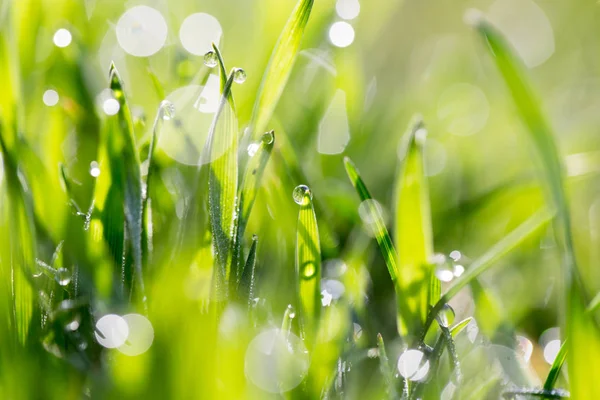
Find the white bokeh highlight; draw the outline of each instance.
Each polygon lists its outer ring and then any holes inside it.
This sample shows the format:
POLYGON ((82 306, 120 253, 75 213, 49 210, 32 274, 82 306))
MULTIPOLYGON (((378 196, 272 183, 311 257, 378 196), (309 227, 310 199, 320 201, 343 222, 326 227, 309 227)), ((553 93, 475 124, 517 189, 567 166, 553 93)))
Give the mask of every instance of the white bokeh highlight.
POLYGON ((129 333, 129 329, 128 324, 124 318, 115 314, 106 314, 97 321, 95 335, 97 342, 104 347, 109 349, 116 348, 124 344, 128 337, 129 333))
POLYGON ((154 330, 152 325, 148 319, 144 316, 139 314, 128 314, 122 317, 127 324, 129 333, 124 343, 116 348, 122 353, 129 356, 136 356, 145 353, 152 345, 154 338, 154 330))
POLYGON ((438 118, 443 124, 449 133, 459 136, 468 136, 477 133, 486 125, 490 111, 490 107, 487 98, 481 89, 474 85, 467 83, 458 83, 450 86, 443 92, 438 101, 437 114, 438 118))
POLYGON ((326 112, 319 125, 317 149, 319 153, 327 155, 333 155, 342 153, 346 147, 350 139, 350 131, 346 107, 346 93, 338 88, 326 112))
POLYGON ((156 53, 165 45, 168 33, 167 23, 161 13, 157 10, 151 7, 140 5, 129 9, 119 18, 116 28, 116 34, 119 45, 128 54, 139 57, 147 57, 156 53))
POLYGON ((223 33, 222 28, 218 20, 212 15, 204 13, 195 13, 187 17, 183 22, 179 31, 179 38, 183 47, 192 54, 197 55, 205 55, 208 51, 212 50, 212 43, 219 44, 223 33))
POLYGON ((337 47, 344 48, 350 46, 353 42, 355 38, 355 32, 353 27, 348 23, 344 21, 339 21, 332 24, 329 30, 329 38, 332 44, 337 47))
POLYGON ((64 48, 70 45, 72 41, 72 35, 70 31, 64 28, 61 28, 56 31, 53 37, 53 41, 56 46, 62 48, 64 48))
POLYGON ((336 3, 336 12, 340 18, 348 20, 352 20, 358 16, 360 12, 360 4, 358 0, 338 0, 336 3))
POLYGON ((42 97, 43 102, 46 106, 51 107, 56 105, 59 101, 59 96, 57 92, 54 90, 50 89, 45 91, 42 97))
POLYGON ((397 367, 400 375, 406 379, 413 381, 419 381, 424 379, 428 374, 430 365, 428 360, 426 360, 423 352, 413 349, 408 349, 399 356, 397 367))

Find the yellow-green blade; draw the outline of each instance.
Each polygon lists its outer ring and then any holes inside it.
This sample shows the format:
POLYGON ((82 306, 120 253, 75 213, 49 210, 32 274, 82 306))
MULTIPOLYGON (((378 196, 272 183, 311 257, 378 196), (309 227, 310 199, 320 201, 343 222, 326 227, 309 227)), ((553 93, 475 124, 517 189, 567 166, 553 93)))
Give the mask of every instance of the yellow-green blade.
POLYGON ((256 257, 258 238, 255 234, 252 239, 252 243, 248 255, 244 268, 242 272, 239 285, 237 289, 237 295, 239 300, 246 303, 250 309, 255 292, 255 279, 256 257))
POLYGON ((300 47, 302 37, 310 15, 314 0, 299 0, 282 31, 273 51, 267 67, 264 74, 254 107, 252 122, 252 138, 257 139, 261 133, 265 131, 268 123, 274 112, 276 106, 290 75, 295 59, 300 47))
POLYGON ((420 119, 415 119, 405 139, 403 151, 401 156, 402 162, 396 185, 395 241, 398 252, 399 276, 399 282, 406 297, 406 302, 414 319, 406 322, 413 332, 419 332, 427 317, 429 305, 434 305, 439 299, 441 288, 439 279, 435 276, 433 267, 430 263, 433 250, 433 242, 427 179, 424 170, 424 149, 426 137, 426 132, 420 119))
POLYGON ((539 102, 528 82, 523 64, 514 54, 513 50, 498 30, 479 15, 474 22, 477 30, 487 42, 489 49, 515 104, 517 112, 526 128, 530 139, 533 143, 544 168, 545 181, 548 188, 548 199, 557 209, 555 224, 555 230, 564 258, 563 269, 564 307, 565 313, 563 325, 569 338, 567 353, 572 398, 583 399, 591 399, 600 398, 600 386, 589 384, 595 379, 592 372, 600 367, 600 329, 592 316, 586 313, 588 301, 578 270, 573 243, 571 224, 567 197, 564 189, 562 164, 553 133, 543 113, 539 102), (592 365, 587 360, 594 360, 592 365))
POLYGON ((312 195, 308 188, 307 191, 301 195, 301 203, 298 217, 296 241, 295 264, 297 280, 300 309, 300 319, 304 335, 310 345, 314 339, 321 310, 320 291, 321 265, 321 255, 320 242, 317 221, 313 206, 312 195))

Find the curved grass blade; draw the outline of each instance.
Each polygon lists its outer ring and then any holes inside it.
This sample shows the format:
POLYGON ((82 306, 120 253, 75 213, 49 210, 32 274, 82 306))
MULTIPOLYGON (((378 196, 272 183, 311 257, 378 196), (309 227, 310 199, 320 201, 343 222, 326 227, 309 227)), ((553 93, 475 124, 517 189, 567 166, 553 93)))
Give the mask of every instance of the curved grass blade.
POLYGON ((235 240, 232 267, 236 269, 236 279, 240 279, 242 272, 241 268, 242 256, 242 242, 248 220, 258 192, 264 171, 270 157, 274 144, 274 131, 263 134, 255 154, 251 156, 246 166, 238 196, 238 217, 235 228, 235 240))
POLYGON ((402 289, 398 281, 399 271, 397 260, 397 254, 379 209, 371 202, 372 198, 357 169, 351 160, 345 156, 344 161, 348 177, 359 195, 361 201, 366 202, 367 210, 370 216, 370 220, 374 222, 374 227, 375 237, 385 261, 388 270, 396 291, 397 313, 398 332, 401 336, 407 334, 407 328, 404 321, 409 320, 411 314, 409 309, 402 294, 402 289))
POLYGON ((469 317, 465 319, 456 324, 451 328, 450 327, 450 332, 453 338, 454 338, 464 330, 467 326, 473 319, 473 317, 469 317))
POLYGON ((377 335, 377 340, 378 352, 380 364, 380 371, 384 379, 386 386, 386 391, 390 399, 397 399, 398 396, 394 380, 393 370, 391 369, 384 342, 382 336, 379 332, 377 335))
POLYGON ((10 279, 9 285, 13 302, 13 308, 12 313, 19 343, 25 345, 29 330, 33 313, 34 292, 31 283, 28 278, 31 274, 36 259, 35 230, 31 200, 27 198, 27 192, 21 179, 16 161, 12 153, 8 151, 4 138, 5 131, 0 120, 0 150, 2 157, 6 190, 8 202, 8 206, 3 217, 7 219, 10 232, 7 236, 9 241, 10 261, 10 271, 2 271, 2 275, 10 279))
POLYGON ((240 280, 237 290, 238 298, 242 301, 246 301, 250 310, 252 305, 252 301, 255 297, 255 280, 256 258, 256 254, 258 242, 258 236, 253 234, 252 243, 249 252, 240 280))
POLYGON ((569 339, 565 339, 560 348, 554 360, 543 387, 544 391, 552 391, 560 375, 560 372, 564 363, 566 359, 569 339))
POLYGON ((407 306, 413 319, 405 322, 413 332, 419 333, 426 319, 429 306, 433 306, 440 299, 441 285, 434 273, 434 269, 430 262, 433 251, 433 240, 427 179, 424 170, 424 148, 426 137, 426 131, 420 118, 415 118, 406 137, 402 154, 403 163, 396 184, 395 243, 398 251, 399 281, 406 299, 407 306))
POLYGON ((285 25, 272 53, 267 67, 264 74, 254 107, 251 128, 252 139, 257 140, 259 134, 266 131, 267 125, 274 112, 275 108, 290 75, 294 61, 298 52, 303 34, 310 15, 314 0, 299 0, 288 20, 285 25))
POLYGON ((231 271, 232 249, 234 234, 234 225, 236 217, 236 199, 238 183, 238 160, 237 156, 238 140, 238 122, 234 110, 230 106, 231 88, 235 70, 233 70, 226 83, 217 112, 210 129, 209 136, 206 146, 206 153, 210 158, 208 185, 209 215, 218 266, 216 270, 217 299, 228 295, 228 282, 231 271))
POLYGON ((587 303, 584 287, 578 270, 574 247, 567 196, 563 184, 563 169, 558 149, 550 126, 546 120, 536 97, 527 80, 522 63, 516 56, 504 37, 488 22, 479 15, 474 22, 476 29, 486 41, 496 64, 510 92, 517 111, 528 132, 543 165, 549 200, 557 209, 555 224, 555 231, 564 256, 564 273, 563 282, 566 317, 565 326, 570 345, 568 352, 571 383, 571 391, 576 399, 591 399, 600 398, 600 387, 590 391, 589 384, 594 378, 589 371, 600 370, 600 328, 585 311, 587 303), (587 360, 595 360, 592 366, 587 360))
POLYGON ((300 312, 301 329, 309 344, 312 344, 315 337, 321 309, 320 292, 321 264, 321 255, 320 242, 317 222, 312 200, 312 195, 309 188, 303 195, 298 217, 295 258, 295 266, 297 278, 300 312))
POLYGON ((543 209, 535 214, 514 230, 497 243, 483 255, 474 261, 469 269, 454 282, 429 313, 420 339, 423 340, 434 319, 444 306, 448 302, 463 288, 493 265, 504 256, 519 246, 520 244, 533 237, 553 218, 554 214, 546 209, 543 209))
MULTIPOLYGON (((119 111, 113 116, 109 116, 106 121, 105 148, 110 174, 110 184, 104 208, 103 219, 105 226, 105 234, 110 236, 113 241, 115 232, 118 247, 121 236, 120 232, 123 228, 122 221, 125 227, 122 251, 124 260, 126 252, 130 251, 133 271, 128 271, 130 265, 124 265, 124 273, 125 277, 134 276, 139 289, 138 294, 142 301, 143 306, 147 309, 142 267, 142 186, 139 160, 134 141, 133 125, 130 110, 126 100, 121 80, 113 63, 109 73, 110 87, 114 97, 119 102, 119 111)), ((125 284, 133 290, 133 283, 127 278, 125 284)))

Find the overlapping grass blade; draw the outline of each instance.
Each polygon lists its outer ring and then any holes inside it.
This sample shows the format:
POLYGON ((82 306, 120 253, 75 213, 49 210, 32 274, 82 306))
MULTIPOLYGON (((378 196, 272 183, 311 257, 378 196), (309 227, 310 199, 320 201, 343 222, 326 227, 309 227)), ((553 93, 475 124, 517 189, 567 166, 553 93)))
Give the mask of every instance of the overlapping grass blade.
POLYGON ((552 131, 541 110, 540 103, 529 86, 522 63, 516 56, 503 36, 488 22, 479 15, 474 22, 476 29, 486 41, 495 62, 510 92, 517 111, 523 123, 527 128, 528 135, 541 159, 544 170, 546 184, 549 189, 549 200, 557 209, 555 231, 564 256, 563 281, 566 317, 565 326, 570 345, 568 351, 571 392, 575 399, 589 399, 600 398, 600 387, 590 391, 589 383, 594 379, 589 372, 600 369, 600 329, 586 311, 587 301, 583 285, 578 270, 573 243, 571 223, 567 198, 563 184, 563 171, 559 153, 552 131), (595 360, 595 367, 585 360, 595 360))
POLYGON ((390 365, 386 350, 384 341, 382 336, 379 332, 377 336, 377 341, 380 371, 383 376, 386 387, 386 391, 389 399, 396 399, 398 398, 393 371, 390 365))
POLYGON ((273 51, 267 67, 264 74, 254 107, 251 128, 252 139, 256 140, 261 133, 265 131, 268 123, 274 112, 275 108, 290 75, 294 61, 299 50, 301 40, 313 6, 314 0, 299 0, 282 31, 273 51))
POLYGON ((543 209, 535 214, 493 246, 483 255, 474 261, 466 272, 453 282, 449 289, 444 293, 428 315, 422 335, 424 339, 426 332, 437 315, 441 310, 459 291, 492 266, 499 260, 517 247, 522 243, 535 236, 544 227, 550 222, 555 214, 546 209, 543 209))
POLYGON ((321 254, 319 234, 316 216, 314 210, 311 191, 307 190, 303 195, 302 203, 300 207, 298 218, 296 241, 295 265, 297 280, 300 309, 300 319, 303 333, 310 345, 314 340, 321 310, 320 291, 321 265, 321 254))
POLYGON ((456 324, 451 328, 450 327, 450 332, 453 338, 455 337, 462 332, 473 319, 473 317, 469 317, 465 319, 456 324))
POLYGON ((252 242, 244 268, 241 276, 239 285, 237 289, 237 294, 240 301, 245 301, 250 308, 252 301, 255 297, 255 278, 256 260, 256 256, 258 241, 258 236, 254 235, 252 239, 252 242))
POLYGON ((550 370, 548 374, 543 387, 545 391, 550 391, 554 389, 556 383, 560 375, 560 372, 564 363, 566 359, 568 344, 569 339, 566 339, 561 345, 560 349, 555 358, 553 362, 550 370))
POLYGON ((380 211, 376 205, 372 202, 372 198, 357 169, 350 159, 347 156, 344 160, 346 170, 349 178, 360 198, 365 203, 370 220, 373 221, 373 228, 376 239, 384 259, 396 292, 398 332, 402 335, 407 334, 407 327, 404 322, 410 319, 410 311, 405 301, 399 281, 398 283, 399 270, 397 262, 397 254, 388 231, 386 227, 380 211))
POLYGON ((238 160, 237 156, 238 140, 238 122, 234 111, 230 105, 231 89, 235 69, 228 77, 217 112, 215 116, 209 132, 206 154, 210 157, 208 185, 209 215, 218 266, 215 272, 217 290, 216 294, 219 298, 228 294, 228 282, 231 271, 232 249, 234 234, 234 226, 236 217, 236 199, 238 184, 238 160))
POLYGON ((4 178, 8 202, 8 206, 1 217, 7 219, 10 232, 8 236, 9 244, 9 263, 10 271, 5 270, 1 265, 2 276, 10 278, 9 285, 13 302, 13 309, 14 321, 12 321, 16 327, 17 339, 21 344, 25 344, 29 330, 33 313, 34 292, 29 279, 32 273, 36 258, 35 235, 35 230, 31 200, 27 198, 27 193, 20 178, 16 160, 7 147, 4 140, 5 134, 1 120, 0 123, 0 147, 4 170, 4 178))
POLYGON ((412 319, 405 322, 413 332, 419 333, 427 317, 429 305, 433 306, 439 299, 441 288, 439 279, 435 276, 433 267, 430 262, 433 251, 433 240, 427 179, 424 170, 424 149, 426 137, 426 131, 420 118, 415 118, 405 139, 402 155, 402 165, 396 182, 395 239, 396 248, 398 251, 399 279, 412 319))

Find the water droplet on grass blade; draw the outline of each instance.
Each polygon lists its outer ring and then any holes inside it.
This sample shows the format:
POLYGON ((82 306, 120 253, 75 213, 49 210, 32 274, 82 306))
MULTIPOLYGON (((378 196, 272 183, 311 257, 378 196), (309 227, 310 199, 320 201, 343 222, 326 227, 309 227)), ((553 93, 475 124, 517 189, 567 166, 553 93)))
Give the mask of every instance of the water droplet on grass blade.
POLYGON ((65 268, 61 268, 57 270, 57 272, 56 279, 60 286, 67 286, 71 281, 72 276, 69 270, 65 268))
POLYGON ((438 317, 438 321, 441 326, 448 328, 453 323, 455 318, 455 314, 454 310, 450 305, 446 304, 445 304, 441 311, 439 312, 438 317))
POLYGON ((175 116, 176 108, 175 110, 175 105, 171 102, 167 100, 163 100, 160 105, 161 115, 164 120, 170 120, 174 118, 175 116))
POLYGON ((246 73, 243 69, 239 68, 238 68, 234 71, 233 75, 234 73, 233 79, 236 83, 241 84, 245 82, 247 77, 246 73))
POLYGON ((301 277, 304 279, 308 279, 306 280, 313 278, 316 272, 316 267, 314 263, 312 262, 306 262, 301 268, 301 277))
POLYGON ((312 193, 309 187, 305 185, 299 185, 294 189, 293 194, 293 198, 296 203, 300 205, 308 205, 312 200, 312 193))
POLYGON ((401 354, 398 360, 397 368, 401 376, 412 381, 419 381, 424 379, 427 375, 429 371, 429 362, 425 357, 424 353, 418 350, 410 349, 401 354))
POLYGON ((274 139, 274 131, 270 131, 263 134, 261 139, 263 143, 263 144, 268 145, 273 143, 274 139))
POLYGON ((218 65, 218 57, 215 51, 212 50, 207 52, 204 56, 204 63, 207 67, 212 68, 218 65))

